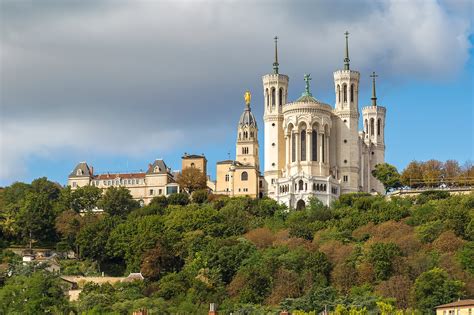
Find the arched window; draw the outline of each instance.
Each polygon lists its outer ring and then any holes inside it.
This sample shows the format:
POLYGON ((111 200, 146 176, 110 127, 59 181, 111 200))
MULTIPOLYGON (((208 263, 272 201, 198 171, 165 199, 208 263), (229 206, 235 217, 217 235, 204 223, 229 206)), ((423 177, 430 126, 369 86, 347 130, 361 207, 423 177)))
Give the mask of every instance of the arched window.
POLYGON ((322 147, 322 162, 324 163, 326 162, 325 159, 326 161, 325 156, 325 136, 323 133, 321 136, 322 143, 321 141, 322 147))
POLYGON ((300 146, 301 158, 300 156, 301 161, 306 161, 306 131, 307 130, 303 129, 300 134, 300 146))
POLYGON ((268 87, 265 91, 266 103, 266 104, 268 108, 270 104, 269 99, 269 94, 268 87))
POLYGON ((154 173, 156 173, 160 172, 160 168, 157 166, 155 166, 154 169, 154 173))
POLYGON ((276 99, 275 92, 275 88, 272 88, 271 91, 271 96, 272 106, 275 106, 276 99))
POLYGON ((245 172, 242 172, 241 176, 241 180, 243 181, 247 181, 248 179, 248 173, 244 171, 245 172))
POLYGON ((301 192, 303 190, 304 184, 303 180, 299 180, 298 184, 298 188, 301 192))
POLYGON ((241 138, 241 132, 239 132, 239 141, 241 138))
POLYGON ((377 121, 377 135, 380 136, 381 134, 381 121, 380 117, 377 121))
POLYGON ((317 184, 313 183, 313 189, 312 187, 313 191, 316 191, 316 185, 317 184))
POLYGON ((369 120, 365 119, 365 131, 367 135, 368 133, 368 121, 369 120))
POLYGON ((291 152, 292 158, 292 162, 295 162, 296 160, 296 133, 292 133, 291 150, 293 151, 291 152))
POLYGON ((279 106, 282 106, 283 104, 283 88, 280 88, 279 91, 279 106))
POLYGON ((340 93, 341 93, 340 89, 340 85, 338 83, 337 88, 337 102, 340 102, 341 101, 341 97, 340 93))
POLYGON ((353 102, 354 100, 354 84, 351 84, 350 89, 350 101, 353 102))
POLYGON ((374 134, 374 118, 371 118, 370 121, 370 135, 373 136, 374 134))
POLYGON ((83 175, 83 171, 80 169, 78 169, 76 173, 77 176, 79 176, 83 175))
POLYGON ((347 102, 347 85, 345 84, 344 83, 342 88, 343 90, 343 102, 347 102))
POLYGON ((318 140, 317 141, 318 134, 316 129, 313 129, 311 140, 311 149, 312 147, 311 154, 311 160, 313 161, 317 161, 317 150, 318 150, 317 146, 318 140))
POLYGON ((191 168, 195 168, 195 163, 191 163, 191 168))

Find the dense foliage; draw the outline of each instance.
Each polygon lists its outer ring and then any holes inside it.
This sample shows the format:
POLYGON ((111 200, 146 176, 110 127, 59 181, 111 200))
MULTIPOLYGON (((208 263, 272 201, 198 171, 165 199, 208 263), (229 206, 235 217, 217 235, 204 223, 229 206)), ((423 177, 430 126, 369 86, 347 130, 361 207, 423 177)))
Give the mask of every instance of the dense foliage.
POLYGON ((0 288, 0 313, 75 312, 90 314, 116 313, 123 314, 142 308, 162 314, 206 313, 209 302, 217 303, 222 313, 244 314, 273 312, 284 309, 294 311, 318 313, 327 307, 336 314, 366 314, 370 312, 392 312, 396 309, 415 309, 421 314, 429 314, 436 305, 453 301, 461 297, 474 297, 474 194, 451 196, 445 192, 426 192, 416 197, 391 199, 367 194, 345 194, 329 208, 314 198, 302 211, 289 210, 270 199, 230 198, 196 190, 190 198, 184 194, 156 198, 148 205, 140 208, 125 189, 112 189, 101 195, 92 187, 79 188, 73 192, 41 178, 30 184, 16 183, 0 191, 0 253, 4 281, 0 288), (62 275, 127 275, 131 272, 141 272, 147 280, 129 283, 85 285, 77 302, 68 302, 64 294, 64 284, 58 277, 36 266, 23 266, 18 258, 5 248, 15 245, 27 244, 32 239, 33 245, 73 251, 80 255, 78 260, 62 259, 62 275), (91 210, 98 205, 106 210, 104 214, 78 213, 80 209, 91 210))

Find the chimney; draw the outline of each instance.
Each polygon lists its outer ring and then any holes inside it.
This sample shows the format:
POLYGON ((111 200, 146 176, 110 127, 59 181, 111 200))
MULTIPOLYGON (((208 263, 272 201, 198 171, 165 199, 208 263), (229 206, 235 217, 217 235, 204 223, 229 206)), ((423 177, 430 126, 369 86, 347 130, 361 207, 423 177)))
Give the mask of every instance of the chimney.
POLYGON ((91 176, 95 175, 94 174, 94 168, 95 167, 91 166, 91 176))
POLYGON ((211 303, 210 302, 209 311, 208 315, 217 315, 216 306, 215 308, 215 303, 211 303))

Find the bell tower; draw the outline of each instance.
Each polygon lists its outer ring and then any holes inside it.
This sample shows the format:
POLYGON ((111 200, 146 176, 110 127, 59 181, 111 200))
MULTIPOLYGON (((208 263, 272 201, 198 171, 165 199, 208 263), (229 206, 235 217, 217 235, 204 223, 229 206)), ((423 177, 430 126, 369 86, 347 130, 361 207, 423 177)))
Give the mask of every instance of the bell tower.
POLYGON ((358 130, 359 112, 358 108, 359 84, 360 73, 350 69, 349 49, 348 38, 349 34, 346 30, 345 35, 345 48, 344 69, 335 71, 334 74, 334 82, 336 98, 335 114, 338 116, 337 123, 337 134, 336 139, 338 151, 336 155, 338 168, 336 177, 341 180, 341 193, 356 192, 360 190, 360 177, 359 172, 360 168, 359 141, 358 130))
POLYGON ((384 162, 385 151, 384 132, 385 124, 386 108, 378 105, 377 103, 376 90, 376 78, 377 76, 374 71, 371 76, 372 80, 372 89, 371 106, 363 107, 362 112, 363 117, 364 141, 368 148, 368 155, 366 158, 366 166, 368 170, 367 181, 364 185, 366 189, 370 192, 374 191, 382 193, 384 192, 384 188, 382 184, 371 175, 372 170, 374 170, 376 165, 384 162))
POLYGON ((275 194, 276 182, 278 178, 282 177, 282 171, 285 166, 285 143, 283 127, 283 119, 282 108, 287 102, 289 76, 279 73, 278 52, 278 37, 274 37, 274 54, 273 73, 267 74, 262 77, 264 98, 264 157, 264 166, 265 190, 270 197, 275 194))
POLYGON ((246 105, 244 111, 241 116, 239 120, 237 136, 236 147, 236 161, 237 161, 245 165, 255 166, 258 171, 259 169, 259 156, 258 133, 258 129, 255 117, 251 111, 250 105, 251 99, 251 93, 248 91, 246 91, 244 97, 246 105))

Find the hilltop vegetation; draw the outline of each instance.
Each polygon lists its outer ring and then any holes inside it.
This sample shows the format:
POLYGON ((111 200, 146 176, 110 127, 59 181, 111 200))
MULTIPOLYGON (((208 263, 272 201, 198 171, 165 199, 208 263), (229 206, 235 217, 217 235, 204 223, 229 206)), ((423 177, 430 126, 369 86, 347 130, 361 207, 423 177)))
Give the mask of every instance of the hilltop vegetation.
POLYGON ((140 208, 125 188, 111 188, 103 195, 96 187, 83 187, 72 192, 41 177, 30 184, 16 183, 0 191, 0 232, 5 281, 0 288, 0 313, 33 313, 38 312, 100 314, 106 313, 127 314, 136 309, 145 308, 161 314, 206 314, 209 302, 217 303, 222 314, 260 314, 284 309, 303 312, 322 311, 326 305, 337 314, 349 314, 350 308, 362 314, 372 311, 388 314, 396 309, 417 311, 420 315, 432 312, 433 306, 466 297, 474 297, 474 195, 452 196, 445 192, 426 192, 415 198, 392 199, 364 194, 345 194, 329 208, 314 199, 303 211, 289 211, 271 199, 229 198, 195 191, 191 197, 183 194, 154 198, 150 205, 140 208), (126 275, 130 272, 142 272, 147 281, 109 285, 85 285, 78 302, 68 303, 57 275, 25 266, 6 248, 13 244, 28 244, 31 234, 35 246, 48 246, 60 250, 75 250, 81 259, 62 261, 62 274, 99 275, 102 271, 109 275, 126 275), (97 205, 104 209, 106 214, 79 215, 79 209, 91 210, 97 205))

